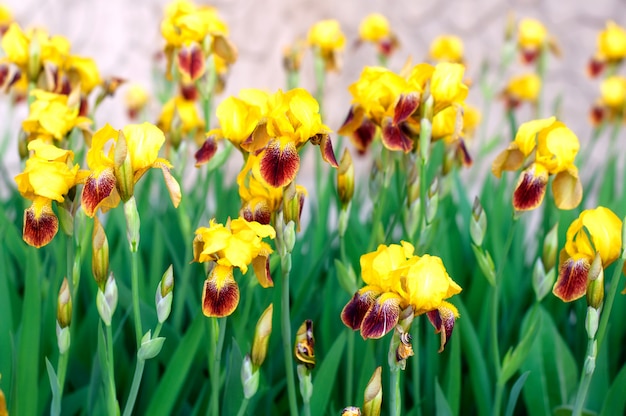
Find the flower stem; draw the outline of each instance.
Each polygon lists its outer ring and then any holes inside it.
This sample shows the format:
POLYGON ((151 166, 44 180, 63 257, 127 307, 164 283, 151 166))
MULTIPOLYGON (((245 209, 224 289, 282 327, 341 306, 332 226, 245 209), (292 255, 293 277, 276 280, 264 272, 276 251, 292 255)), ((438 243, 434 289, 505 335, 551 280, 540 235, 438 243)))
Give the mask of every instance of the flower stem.
POLYGON ((394 369, 390 369, 390 416, 399 416, 401 413, 401 406, 400 383, 400 374, 401 370, 398 368, 394 369))
POLYGON ((113 342, 113 336, 112 329, 111 325, 106 325, 107 347, 107 358, 109 381, 109 385, 108 406, 111 411, 112 408, 115 412, 119 413, 119 405, 116 396, 116 390, 114 374, 115 365, 114 365, 113 342))
POLYGON ((246 410, 249 403, 249 399, 244 397, 244 398, 241 403, 237 416, 243 416, 246 414, 246 410))
MULTIPOLYGON (((421 393, 420 376, 421 372, 420 363, 420 356, 419 352, 411 357, 413 374, 414 374, 413 386, 416 414, 417 416, 421 416, 422 412, 421 401, 421 393)), ((421 325, 421 321, 422 320, 418 319, 413 322, 415 323, 413 331, 413 344, 416 350, 420 349, 419 348, 419 344, 421 325)))
POLYGON ((123 416, 129 416, 132 414, 138 392, 142 377, 145 364, 145 360, 137 358, 137 361, 132 383, 130 392, 129 397, 124 410, 123 416))
POLYGON ((494 398, 493 415, 498 416, 500 412, 504 390, 504 384, 499 381, 502 369, 500 358, 498 330, 499 304, 499 291, 501 278, 507 258, 513 239, 518 221, 518 216, 513 216, 513 224, 509 227, 509 231, 495 277, 495 283, 493 289, 491 319, 491 338, 493 362, 496 378, 495 394, 494 398))
POLYGON ((220 412, 220 389, 221 357, 225 338, 226 318, 214 318, 209 320, 209 325, 211 348, 213 354, 209 353, 209 367, 211 383, 211 389, 210 404, 207 410, 207 415, 219 416, 220 412))
POLYGON ((142 327, 140 310, 139 291, 139 273, 138 271, 139 267, 138 262, 139 262, 137 249, 131 251, 131 287, 133 308, 133 312, 137 345, 137 349, 141 348, 141 340, 143 332, 142 327))
MULTIPOLYGON (((624 259, 622 256, 616 264, 607 295, 606 301, 603 307, 596 337, 588 339, 587 353, 585 363, 589 360, 595 360, 606 334, 608 320, 612 310, 615 297, 619 286, 620 276, 624 263, 624 259)), ((584 365, 581 373, 581 377, 572 414, 574 416, 581 415, 593 374, 595 369, 595 365, 584 365)))

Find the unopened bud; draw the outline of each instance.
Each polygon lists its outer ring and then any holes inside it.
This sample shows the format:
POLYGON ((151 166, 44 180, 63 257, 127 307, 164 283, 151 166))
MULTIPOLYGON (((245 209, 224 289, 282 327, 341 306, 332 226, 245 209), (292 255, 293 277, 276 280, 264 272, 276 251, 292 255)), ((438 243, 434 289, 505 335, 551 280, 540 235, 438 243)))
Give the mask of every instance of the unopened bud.
POLYGON ((100 316, 106 326, 110 326, 112 318, 116 308, 118 299, 118 292, 116 283, 112 273, 111 272, 105 285, 104 292, 102 289, 98 289, 96 301, 97 308, 100 316))
POLYGON ((262 314, 258 321, 256 326, 252 348, 251 361, 254 367, 256 368, 260 367, 266 358, 269 339, 272 331, 272 326, 273 304, 270 304, 262 314))
POLYGON ((99 288, 103 289, 109 274, 109 246, 105 231, 96 215, 94 218, 94 226, 92 236, 92 270, 93 276, 99 288))
POLYGON ((38 36, 33 35, 30 42, 29 47, 29 55, 27 72, 28 80, 32 82, 36 83, 39 77, 41 70, 42 65, 41 60, 41 47, 38 36))
POLYGON ((72 300, 67 278, 64 278, 58 295, 57 312, 57 321, 60 327, 63 328, 69 327, 71 323, 72 311, 72 300))
POLYGON ((159 323, 162 323, 166 321, 170 314, 173 297, 174 282, 172 265, 170 265, 163 275, 157 286, 155 297, 155 301, 157 316, 159 323))
POLYGON ((546 235, 544 239, 544 243, 542 255, 542 259, 544 266, 546 270, 550 270, 555 267, 556 263, 558 244, 558 222, 550 230, 546 235))
POLYGON ((304 403, 308 403, 312 395, 313 389, 310 368, 305 364, 301 364, 297 366, 297 373, 299 381, 300 394, 301 394, 304 403))
POLYGON ((354 165, 348 148, 345 148, 344 152, 340 161, 337 177, 337 188, 339 199, 342 205, 342 208, 345 209, 352 199, 354 191, 354 165))
MULTIPOLYGON (((62 354, 66 353, 69 350, 71 343, 70 327, 66 327, 62 328, 57 320, 56 326, 57 346, 58 344, 59 353, 62 354)), ((0 411, 0 416, 3 414, 0 411)))
POLYGON ((305 320, 298 330, 296 336, 296 340, 294 349, 294 353, 298 362, 304 365, 309 369, 313 369, 316 363, 316 359, 314 349, 315 342, 313 334, 313 322, 310 320, 305 320))
MULTIPOLYGON (((58 215, 60 226, 63 232, 67 236, 72 236, 74 229, 74 219, 71 212, 68 208, 65 203, 63 204, 57 204, 58 211, 58 215)), ((66 198, 66 202, 68 201, 66 198)))
POLYGON ((130 153, 127 146, 127 142, 123 131, 119 131, 118 138, 115 147, 114 161, 115 165, 114 171, 116 179, 116 184, 121 200, 124 202, 128 201, 133 195, 134 191, 134 175, 130 153))
POLYGON ((127 228, 127 237, 129 244, 131 252, 137 252, 138 246, 140 239, 140 219, 134 195, 124 203, 124 211, 126 220, 127 228))
POLYGON ((600 311, 596 308, 592 306, 588 306, 585 321, 585 328, 589 339, 595 339, 596 334, 598 329, 600 315, 600 311))
MULTIPOLYGON (((433 109, 434 99, 430 93, 425 91, 423 97, 427 98, 421 103, 422 111, 420 125, 419 145, 420 149, 420 155, 422 159, 422 163, 428 163, 430 152, 430 147, 432 135, 432 129, 433 109)), ((430 86, 427 83, 428 91, 430 86)))
POLYGON ((476 257, 477 262, 479 267, 488 281, 492 286, 496 286, 495 285, 496 272, 494 263, 489 252, 482 251, 483 249, 472 244, 472 248, 476 257))
POLYGON ((295 245, 296 238, 296 234, 295 223, 292 221, 290 221, 284 226, 283 235, 284 242, 287 252, 291 253, 295 245))
POLYGON ((296 227, 296 231, 300 231, 300 219, 302 207, 304 203, 304 199, 307 191, 302 187, 296 186, 294 182, 292 182, 284 188, 283 195, 283 215, 285 224, 287 224, 291 221, 293 221, 296 227))
POLYGON ((481 247, 486 233, 487 225, 487 218, 482 206, 478 197, 475 197, 472 209, 472 216, 470 222, 470 235, 472 240, 476 246, 481 247))
POLYGON ((535 294, 537 301, 540 301, 550 292, 556 278, 556 271, 555 267, 546 272, 543 263, 540 259, 537 259, 533 268, 532 283, 535 294))
POLYGON ((383 393, 381 379, 382 369, 379 365, 375 370, 366 387, 364 394, 364 399, 363 412, 364 416, 380 416, 381 412, 382 397, 383 393))
MULTIPOLYGON (((603 303, 604 297, 604 271, 600 266, 599 273, 594 280, 588 280, 586 295, 587 302, 588 306, 596 309, 600 309, 603 303)), ((593 269, 593 262, 592 267, 593 269)))
POLYGON ((151 338, 151 331, 149 330, 142 338, 141 342, 141 346, 137 354, 138 359, 143 360, 147 360, 156 357, 160 352, 164 343, 165 339, 164 337, 151 338))
POLYGON ((260 372, 253 366, 250 355, 246 355, 242 363, 241 372, 241 377, 245 399, 251 399, 256 393, 258 389, 259 384, 260 372))

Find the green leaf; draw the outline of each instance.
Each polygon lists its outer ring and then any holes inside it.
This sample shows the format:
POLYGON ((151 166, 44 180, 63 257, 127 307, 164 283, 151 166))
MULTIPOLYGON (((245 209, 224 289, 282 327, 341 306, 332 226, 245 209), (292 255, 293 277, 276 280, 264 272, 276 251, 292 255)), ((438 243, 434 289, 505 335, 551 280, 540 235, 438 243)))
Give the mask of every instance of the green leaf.
POLYGON ((600 414, 608 416, 621 414, 625 414, 626 408, 626 395, 623 393, 626 392, 626 365, 624 365, 614 380, 605 398, 603 406, 600 414))
POLYGON ((513 416, 514 411, 520 394, 523 387, 530 372, 526 371, 519 377, 512 387, 510 395, 505 414, 505 416, 513 416))
POLYGON ((148 408, 145 414, 156 415, 169 415, 175 413, 174 409, 179 400, 178 395, 185 386, 185 382, 204 333, 204 320, 206 319, 202 314, 198 314, 191 325, 187 330, 185 336, 181 339, 175 352, 169 361, 167 368, 158 386, 152 395, 152 399, 148 408))
POLYGON ((498 383, 505 384, 509 378, 513 376, 521 366, 525 360, 533 344, 537 338, 536 336, 541 326, 541 314, 538 313, 539 305, 538 303, 527 315, 530 325, 522 329, 523 333, 522 339, 516 347, 509 350, 503 359, 502 370, 498 383))
POLYGON ((314 384, 313 393, 311 399, 311 407, 312 413, 317 415, 326 414, 326 409, 329 403, 330 399, 337 377, 338 371, 346 341, 346 332, 342 331, 333 344, 325 357, 317 357, 322 359, 322 365, 319 367, 319 371, 314 371, 314 384))
POLYGON ((354 270, 349 263, 347 267, 338 259, 334 260, 335 267, 337 274, 338 281, 341 286, 348 294, 353 295, 358 289, 356 282, 356 276, 354 270))
POLYGON ((438 380, 435 380, 435 394, 436 414, 439 416, 452 416, 452 411, 441 388, 438 380))
POLYGON ((52 394, 51 415, 59 415, 61 410, 61 395, 60 395, 58 378, 52 365, 46 356, 45 361, 48 374, 52 394))

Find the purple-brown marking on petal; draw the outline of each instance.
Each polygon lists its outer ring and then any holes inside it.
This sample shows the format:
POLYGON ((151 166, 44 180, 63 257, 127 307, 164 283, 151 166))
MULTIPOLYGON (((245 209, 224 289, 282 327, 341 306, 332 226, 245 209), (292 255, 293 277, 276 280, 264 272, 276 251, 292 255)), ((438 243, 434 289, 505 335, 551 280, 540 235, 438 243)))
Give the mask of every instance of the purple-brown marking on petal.
POLYGON ((181 48, 178 54, 178 65, 181 72, 190 77, 193 82, 203 75, 205 67, 204 59, 202 51, 198 45, 194 43, 190 46, 181 48))
POLYGON ((599 126, 605 118, 606 114, 605 108, 603 106, 595 104, 591 109, 589 115, 589 120, 593 126, 599 126))
POLYGON ((37 248, 47 245, 54 237, 58 230, 58 220, 52 209, 50 204, 43 206, 38 216, 36 213, 35 204, 24 211, 23 240, 28 244, 37 248))
POLYGON ((238 305, 240 296, 238 285, 233 278, 232 274, 224 281, 222 285, 218 286, 217 279, 210 277, 204 282, 202 301, 202 309, 205 316, 210 317, 223 317, 232 314, 238 305))
POLYGON ((548 182, 548 173, 543 169, 539 169, 539 174, 535 177, 536 170, 531 166, 530 168, 522 172, 519 180, 513 195, 513 206, 518 211, 525 211, 534 209, 540 205, 545 195, 547 182, 548 182))
POLYGON ((194 101, 198 99, 199 97, 199 93, 197 88, 195 84, 193 83, 181 83, 180 88, 180 93, 183 98, 188 101, 194 101))
POLYGON ((273 287, 274 285, 273 280, 271 276, 270 271, 269 256, 258 256, 252 260, 252 265, 255 272, 256 277, 260 284, 264 288, 273 287))
POLYGON ((341 314, 341 319, 346 326, 354 330, 360 329, 364 317, 367 312, 374 303, 378 293, 368 290, 363 292, 359 291, 355 293, 353 297, 344 307, 341 314))
POLYGON ((455 320, 454 312, 442 305, 439 309, 428 312, 427 315, 429 320, 435 329, 435 333, 440 333, 440 347, 438 351, 440 353, 443 351, 447 343, 450 339, 454 328, 455 320))
POLYGON ((155 162, 155 167, 161 168, 165 182, 167 188, 172 202, 175 208, 179 206, 182 196, 180 185, 171 173, 170 169, 165 163, 155 162))
POLYGON ((420 103, 419 98, 419 94, 412 92, 413 93, 399 95, 400 96, 394 110, 393 124, 397 125, 398 124, 408 119, 417 109, 420 103))
POLYGON ((587 66, 587 73, 589 77, 595 78, 600 75, 603 71, 605 67, 605 62, 597 59, 598 58, 592 58, 589 62, 587 66))
POLYGON ((274 187, 281 187, 287 185, 295 179, 300 165, 300 158, 294 144, 289 142, 282 149, 278 140, 271 140, 268 144, 262 154, 260 161, 260 172, 263 179, 270 185, 274 187))
POLYGON ((470 167, 473 163, 473 161, 471 155, 470 155, 464 140, 462 137, 459 141, 459 150, 461 154, 461 160, 463 164, 463 166, 468 167, 470 167))
POLYGON ((269 206, 265 200, 260 201, 256 201, 253 205, 250 201, 244 204, 241 210, 241 216, 249 222, 255 221, 260 223, 266 225, 270 224, 271 220, 271 212, 269 206))
POLYGON ((116 179, 112 168, 107 168, 98 176, 90 175, 85 181, 81 199, 81 203, 85 212, 89 217, 93 217, 100 204, 108 197, 109 197, 116 187, 116 179))
POLYGON ((375 136, 377 127, 375 123, 368 119, 364 118, 361 124, 350 137, 352 138, 352 141, 360 155, 363 154, 367 151, 375 136))
POLYGON ((211 135, 206 139, 200 148, 194 155, 196 160, 195 167, 199 167, 209 162, 215 154, 217 150, 217 144, 215 140, 214 136, 211 135))
POLYGON ((382 137, 382 142, 388 149, 394 151, 401 150, 407 153, 413 148, 413 142, 398 125, 394 125, 390 117, 389 117, 383 120, 382 137))
POLYGON ((338 167, 338 163, 335 156, 331 139, 330 140, 330 135, 326 134, 318 134, 320 150, 323 160, 330 164, 332 167, 336 168, 338 167))
POLYGON ((531 64, 536 61, 539 55, 540 51, 539 49, 534 48, 532 49, 524 49, 521 51, 521 55, 522 61, 524 64, 531 64))
POLYGON ((401 310, 400 305, 400 299, 396 297, 387 297, 383 294, 374 303, 366 313, 361 324, 361 336, 365 339, 371 338, 376 339, 381 338, 393 329, 398 322, 401 310))
POLYGON ((559 268, 559 272, 557 280, 553 288, 553 294, 565 302, 569 302, 580 298, 586 294, 587 286, 588 274, 590 266, 588 259, 584 258, 575 259, 569 258, 563 262, 559 268))

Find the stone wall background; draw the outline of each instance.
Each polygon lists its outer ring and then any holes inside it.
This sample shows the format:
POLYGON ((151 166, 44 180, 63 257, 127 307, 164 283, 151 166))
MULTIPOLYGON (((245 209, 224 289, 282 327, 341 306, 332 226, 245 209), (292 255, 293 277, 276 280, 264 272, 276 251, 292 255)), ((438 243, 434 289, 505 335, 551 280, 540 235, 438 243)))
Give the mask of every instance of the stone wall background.
MULTIPOLYGON (((475 79, 483 60, 494 65, 499 59, 508 12, 514 12, 517 18, 534 17, 542 20, 561 46, 562 58, 550 58, 545 96, 548 104, 563 93, 561 119, 577 133, 583 145, 587 142, 591 131, 587 118, 589 107, 599 93, 599 81, 585 77, 585 65, 595 49, 596 35, 610 18, 622 26, 626 25, 626 2, 622 0, 573 0, 569 1, 511 0, 412 0, 266 0, 215 0, 207 3, 216 6, 230 27, 232 39, 239 49, 239 58, 228 78, 226 90, 217 100, 236 93, 242 88, 252 87, 273 90, 285 87, 285 77, 281 65, 283 47, 306 34, 309 27, 320 19, 338 18, 350 45, 345 51, 343 72, 327 76, 325 107, 328 125, 335 130, 340 126, 349 108, 350 98, 347 87, 358 78, 363 65, 376 64, 375 50, 367 44, 356 50, 351 44, 357 38, 359 21, 371 12, 380 12, 388 17, 402 45, 389 64, 392 69, 399 69, 409 55, 415 63, 425 59, 429 43, 435 36, 448 33, 458 35, 464 40, 469 77, 475 79)), ((73 53, 94 57, 103 75, 115 75, 151 88, 151 70, 154 54, 162 48, 159 26, 166 0, 13 0, 6 2, 23 28, 39 24, 51 33, 65 35, 73 44, 73 53)), ((120 129, 128 121, 123 111, 123 88, 116 97, 105 102, 97 114, 98 125, 108 122, 120 129)), ((302 86, 313 90, 312 58, 307 54, 303 63, 302 86)), ((501 116, 500 106, 495 105, 490 120, 490 131, 497 127, 501 116)), ((480 108, 481 98, 478 89, 474 88, 468 101, 480 108)), ((12 176, 19 172, 19 163, 12 159, 7 167, 12 176)), ((530 111, 522 110, 519 116, 520 122, 530 119, 530 111)), ((10 123, 17 126, 25 114, 18 112, 10 123)), ((522 73, 526 69, 516 63, 510 73, 522 73)), ((6 114, 6 106, 1 106, 0 111, 6 114)), ((154 118, 159 113, 155 107, 154 118)))

